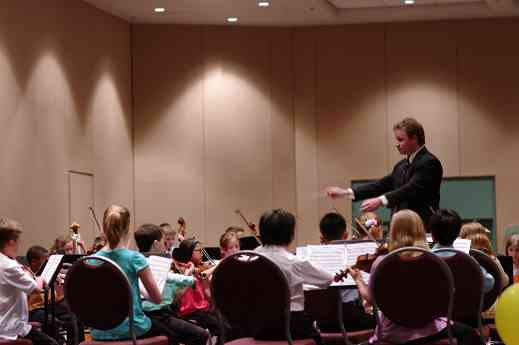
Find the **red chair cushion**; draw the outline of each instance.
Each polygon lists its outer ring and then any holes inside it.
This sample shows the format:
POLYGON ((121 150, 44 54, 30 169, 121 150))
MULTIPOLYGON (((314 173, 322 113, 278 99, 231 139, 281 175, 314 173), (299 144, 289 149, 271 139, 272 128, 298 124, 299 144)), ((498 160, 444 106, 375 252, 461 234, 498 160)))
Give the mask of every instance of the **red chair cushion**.
MULTIPOLYGON (((224 344, 227 345, 286 345, 288 341, 284 340, 275 341, 261 340, 257 340, 251 337, 242 338, 231 341, 224 344)), ((300 340, 293 340, 293 345, 317 345, 313 339, 302 339, 300 340)))
POLYGON ((13 340, 0 339, 0 345, 31 345, 33 344, 31 340, 22 338, 17 338, 19 339, 13 340))
MULTIPOLYGON (((168 338, 164 336, 156 336, 154 337, 145 338, 141 339, 137 339, 137 345, 168 345, 168 338)), ((99 341, 93 340, 91 341, 85 341, 79 344, 82 345, 133 345, 133 342, 130 340, 108 341, 99 341)))

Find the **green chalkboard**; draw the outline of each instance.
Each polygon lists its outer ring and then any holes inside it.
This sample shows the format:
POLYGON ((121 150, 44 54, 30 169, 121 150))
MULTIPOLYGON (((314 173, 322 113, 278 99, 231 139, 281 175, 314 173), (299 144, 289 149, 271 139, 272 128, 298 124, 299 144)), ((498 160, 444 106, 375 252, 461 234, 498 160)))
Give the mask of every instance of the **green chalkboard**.
MULTIPOLYGON (((479 177, 456 177, 444 178, 442 181, 440 207, 453 209, 457 211, 465 222, 475 220, 480 222, 490 230, 493 243, 495 247, 496 217, 495 176, 481 176, 479 177)), ((389 224, 391 212, 388 208, 381 208, 377 212, 385 225, 389 224)), ((352 213, 356 218, 360 213, 360 205, 361 201, 354 201, 352 204, 352 213)), ((352 182, 352 187, 372 181, 373 180, 357 180, 352 182)))

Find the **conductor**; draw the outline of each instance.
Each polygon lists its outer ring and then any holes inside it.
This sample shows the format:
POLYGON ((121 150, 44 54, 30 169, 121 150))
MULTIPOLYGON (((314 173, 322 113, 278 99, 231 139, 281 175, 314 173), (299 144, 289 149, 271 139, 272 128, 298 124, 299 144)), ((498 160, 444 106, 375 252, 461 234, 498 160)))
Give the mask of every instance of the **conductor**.
POLYGON ((441 163, 425 146, 425 133, 422 125, 413 118, 405 118, 393 126, 396 143, 396 147, 401 155, 407 156, 397 163, 390 174, 377 181, 346 189, 334 186, 325 188, 329 197, 336 198, 347 197, 353 200, 364 200, 361 205, 362 211, 373 211, 382 206, 391 208, 393 212, 403 209, 410 209, 418 213, 426 225, 434 210, 439 209, 440 195, 440 188, 443 172, 441 163))

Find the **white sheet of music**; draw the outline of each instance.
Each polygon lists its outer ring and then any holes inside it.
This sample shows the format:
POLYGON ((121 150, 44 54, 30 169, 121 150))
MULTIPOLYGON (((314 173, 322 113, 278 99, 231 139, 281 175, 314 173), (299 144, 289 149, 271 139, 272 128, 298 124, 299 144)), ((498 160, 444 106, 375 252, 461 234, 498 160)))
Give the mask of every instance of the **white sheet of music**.
POLYGON ((158 287, 160 292, 162 293, 168 276, 168 274, 171 268, 172 259, 167 258, 158 256, 149 256, 148 260, 153 277, 158 287))
POLYGON ((346 263, 349 267, 356 263, 357 259, 360 255, 370 254, 374 254, 376 252, 378 245, 376 242, 362 242, 358 243, 350 243, 346 244, 346 254, 347 256, 346 263))
POLYGON ((41 275, 46 284, 49 284, 52 279, 64 256, 64 255, 55 254, 50 256, 47 262, 41 275))
POLYGON ((301 246, 296 248, 296 256, 302 259, 306 259, 307 257, 307 246, 301 246))
POLYGON ((471 241, 472 240, 459 238, 455 240, 453 244, 454 249, 459 250, 467 254, 469 254, 471 247, 471 241))
POLYGON ((346 262, 346 247, 342 244, 337 245, 311 245, 307 246, 307 257, 310 262, 316 266, 329 273, 333 275, 341 270, 345 268, 346 262))

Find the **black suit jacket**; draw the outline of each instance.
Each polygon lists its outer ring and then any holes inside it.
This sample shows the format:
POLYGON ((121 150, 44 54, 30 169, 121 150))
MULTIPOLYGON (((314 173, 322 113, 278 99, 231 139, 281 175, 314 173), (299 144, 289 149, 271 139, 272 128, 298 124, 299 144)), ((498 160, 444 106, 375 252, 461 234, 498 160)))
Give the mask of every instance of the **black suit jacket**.
POLYGON ((410 209, 418 213, 426 226, 432 213, 431 208, 437 210, 439 206, 440 196, 440 187, 443 173, 443 169, 440 161, 424 147, 417 154, 410 165, 407 159, 400 160, 394 167, 392 173, 377 181, 359 186, 353 189, 355 195, 355 199, 358 200, 385 195, 388 201, 388 207, 393 209, 393 212, 403 209, 410 209))

